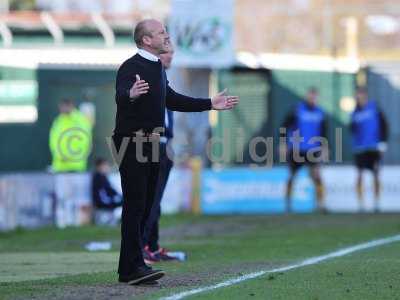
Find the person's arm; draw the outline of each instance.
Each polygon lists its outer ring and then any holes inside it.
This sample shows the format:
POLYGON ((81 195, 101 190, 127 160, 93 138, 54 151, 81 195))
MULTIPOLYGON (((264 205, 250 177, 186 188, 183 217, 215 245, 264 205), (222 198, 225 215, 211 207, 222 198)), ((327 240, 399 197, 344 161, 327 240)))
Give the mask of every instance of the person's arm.
POLYGON ((321 123, 321 137, 325 139, 326 143, 322 143, 321 154, 322 162, 329 162, 329 152, 328 133, 328 126, 326 116, 324 116, 323 120, 321 123))
POLYGON ((58 137, 57 128, 58 123, 57 120, 58 120, 57 118, 53 121, 49 134, 49 146, 52 156, 56 155, 57 149, 57 141, 58 137))
POLYGON ((321 123, 321 137, 325 138, 326 140, 328 137, 327 122, 326 118, 324 117, 323 121, 321 123))
POLYGON ((355 134, 357 129, 356 123, 354 121, 352 116, 350 123, 350 130, 352 134, 355 134))
POLYGON ((286 116, 284 120, 281 125, 281 128, 285 128, 287 130, 283 131, 280 131, 280 136, 282 137, 286 137, 287 135, 287 131, 292 128, 295 127, 296 120, 295 111, 293 108, 286 116))
POLYGON ((200 98, 194 98, 182 95, 176 92, 169 86, 167 81, 166 101, 166 105, 168 109, 177 111, 188 112, 199 112, 213 109, 216 110, 229 110, 234 108, 239 102, 239 97, 226 94, 227 90, 220 92, 211 98, 204 99, 200 98))
POLYGON ((105 189, 108 196, 113 197, 120 194, 111 186, 111 185, 107 177, 107 176, 104 175, 103 182, 103 188, 105 189))
POLYGON ((174 111, 189 112, 198 112, 210 110, 212 109, 212 104, 210 98, 202 99, 204 98, 194 98, 180 94, 176 92, 167 84, 166 99, 166 104, 167 108, 174 111))
POLYGON ((378 114, 380 126, 380 141, 385 142, 389 141, 388 140, 389 133, 389 129, 387 121, 385 117, 385 116, 381 110, 379 110, 378 114))
POLYGON ((100 177, 97 173, 93 173, 92 176, 92 182, 91 186, 92 192, 92 203, 94 207, 100 208, 102 205, 101 198, 100 200, 101 181, 100 177))
POLYGON ((286 116, 284 120, 281 124, 279 131, 279 137, 280 135, 278 149, 279 153, 279 157, 282 158, 286 157, 288 153, 288 144, 287 146, 288 141, 287 138, 288 134, 288 130, 294 128, 296 122, 295 109, 291 109, 291 110, 286 116))

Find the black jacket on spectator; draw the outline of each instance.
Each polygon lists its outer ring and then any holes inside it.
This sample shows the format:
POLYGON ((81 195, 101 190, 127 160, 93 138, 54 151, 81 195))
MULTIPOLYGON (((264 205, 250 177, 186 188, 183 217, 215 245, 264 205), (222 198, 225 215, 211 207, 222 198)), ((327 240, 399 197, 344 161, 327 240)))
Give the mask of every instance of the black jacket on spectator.
POLYGON ((104 209, 113 209, 122 205, 121 200, 121 196, 111 185, 106 175, 98 172, 94 172, 92 178, 92 202, 95 208, 104 209))

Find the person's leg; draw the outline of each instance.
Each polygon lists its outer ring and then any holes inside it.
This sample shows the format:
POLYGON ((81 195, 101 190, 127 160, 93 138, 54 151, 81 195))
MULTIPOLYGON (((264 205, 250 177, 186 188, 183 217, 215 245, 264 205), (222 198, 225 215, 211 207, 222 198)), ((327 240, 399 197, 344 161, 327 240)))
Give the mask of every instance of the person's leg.
POLYGON ((323 184, 320 173, 320 168, 318 164, 314 164, 310 165, 310 176, 313 182, 315 187, 317 203, 317 207, 320 212, 326 212, 326 210, 324 200, 325 193, 323 184))
POLYGON ((374 208, 375 212, 379 212, 380 197, 381 187, 379 176, 379 172, 378 170, 374 170, 373 172, 374 182, 374 201, 375 203, 374 208))
POLYGON ((154 220, 152 228, 152 233, 151 233, 149 245, 152 251, 156 251, 160 248, 159 243, 159 223, 161 215, 161 203, 168 180, 171 169, 172 169, 173 163, 166 155, 163 161, 163 170, 161 175, 160 173, 160 179, 158 193, 157 197, 159 202, 158 208, 154 211, 154 220))
POLYGON ((363 178, 363 170, 365 167, 365 157, 364 153, 356 153, 354 157, 355 165, 357 169, 356 191, 357 195, 357 199, 359 208, 359 212, 363 212, 364 210, 364 199, 363 178))
MULTIPOLYGON (((159 180, 160 166, 161 154, 157 162, 152 162, 151 165, 148 181, 148 187, 146 195, 146 203, 144 216, 141 223, 141 233, 143 238, 145 236, 146 226, 151 222, 150 218, 153 207, 157 207, 159 204, 156 203, 156 193, 159 180)), ((144 248, 145 244, 142 242, 142 249, 144 248)), ((148 146, 151 147, 151 145, 149 142, 148 146)))
MULTIPOLYGON (((130 142, 127 148, 120 166, 119 165, 124 202, 123 200, 121 223, 121 245, 118 272, 121 277, 129 276, 139 268, 145 266, 142 254, 141 237, 141 223, 145 213, 146 203, 146 198, 148 183, 148 178, 150 174, 150 164, 138 162, 136 158, 136 151, 134 142, 130 142)), ((117 149, 119 149, 122 142, 122 137, 114 137, 114 142, 117 149)))
POLYGON ((288 155, 289 173, 289 175, 286 186, 285 202, 286 208, 286 213, 290 213, 293 209, 292 204, 292 196, 293 184, 295 176, 297 172, 301 166, 301 163, 294 160, 293 153, 289 151, 288 155))
POLYGON ((161 214, 161 202, 164 192, 169 176, 173 163, 169 158, 166 151, 166 146, 165 144, 161 147, 159 180, 158 180, 154 203, 150 214, 149 219, 146 225, 147 237, 148 235, 147 243, 151 252, 157 251, 159 248, 159 221, 161 214))
POLYGON ((162 193, 161 194, 163 183, 163 177, 165 173, 165 158, 166 154, 165 149, 165 145, 160 143, 160 156, 159 173, 157 183, 155 188, 155 192, 154 201, 148 218, 145 225, 143 239, 143 246, 149 246, 149 249, 152 253, 158 249, 158 227, 155 226, 158 220, 160 208, 162 193))
POLYGON ((287 181, 286 188, 285 205, 286 203, 286 212, 289 213, 292 211, 292 195, 293 183, 296 172, 297 171, 291 168, 289 170, 289 177, 287 181))
POLYGON ((159 248, 159 234, 158 217, 161 213, 161 206, 157 204, 157 207, 153 207, 151 215, 153 215, 150 217, 152 221, 146 229, 148 235, 148 239, 146 244, 149 248, 149 251, 154 252, 158 250, 159 248))
POLYGON ((359 211, 362 212, 364 209, 364 198, 363 179, 363 172, 362 168, 357 168, 357 177, 356 188, 358 203, 359 207, 359 211))
POLYGON ((377 152, 373 154, 371 158, 373 161, 372 171, 373 175, 374 183, 374 208, 375 212, 379 212, 380 197, 381 189, 381 185, 379 175, 380 154, 381 153, 377 152))

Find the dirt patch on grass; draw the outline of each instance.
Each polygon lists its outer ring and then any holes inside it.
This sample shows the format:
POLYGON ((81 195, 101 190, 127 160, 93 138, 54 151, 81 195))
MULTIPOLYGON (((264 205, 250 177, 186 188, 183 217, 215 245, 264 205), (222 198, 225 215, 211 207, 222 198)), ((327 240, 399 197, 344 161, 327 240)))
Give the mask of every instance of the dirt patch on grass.
MULTIPOLYGON (((244 272, 251 270, 254 265, 250 266, 226 266, 222 268, 214 267, 210 266, 207 270, 194 273, 174 274, 169 274, 159 281, 159 285, 155 286, 131 286, 117 282, 113 283, 80 285, 70 284, 67 283, 63 286, 57 286, 48 291, 43 294, 36 294, 30 295, 29 299, 44 299, 65 300, 73 299, 84 300, 88 299, 104 300, 108 299, 117 300, 133 299, 145 297, 163 290, 170 290, 176 288, 192 288, 220 281, 222 278, 235 277, 244 272)), ((162 239, 170 242, 183 241, 189 238, 209 237, 233 235, 246 233, 254 228, 254 224, 247 222, 243 222, 239 221, 235 218, 226 218, 228 219, 203 222, 187 223, 172 227, 163 229, 161 233, 162 239)))
POLYGON ((34 296, 29 299, 73 300, 90 300, 94 299, 99 300, 122 300, 135 299, 138 297, 149 295, 160 291, 164 289, 167 290, 180 287, 181 288, 187 287, 187 288, 201 285, 205 279, 210 277, 206 274, 199 274, 193 275, 183 274, 185 275, 168 276, 159 281, 158 286, 131 286, 121 283, 99 284, 84 286, 66 286, 38 296, 34 296))
POLYGON ((222 268, 212 267, 206 272, 199 272, 195 274, 182 274, 168 275, 159 281, 159 286, 131 286, 119 283, 99 284, 84 286, 66 286, 62 288, 58 288, 43 295, 33 297, 30 299, 75 300, 89 300, 93 299, 100 300, 125 300, 145 297, 163 290, 167 291, 176 288, 183 288, 190 289, 219 282, 226 279, 241 276, 248 273, 273 268, 277 265, 266 262, 252 262, 228 266, 222 268))

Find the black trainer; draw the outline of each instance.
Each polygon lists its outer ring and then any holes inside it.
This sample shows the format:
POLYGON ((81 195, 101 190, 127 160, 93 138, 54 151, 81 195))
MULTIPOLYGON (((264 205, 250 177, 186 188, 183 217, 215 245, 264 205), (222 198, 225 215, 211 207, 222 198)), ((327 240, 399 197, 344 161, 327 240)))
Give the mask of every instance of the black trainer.
POLYGON ((128 284, 131 285, 144 284, 148 284, 149 282, 153 282, 161 278, 165 275, 165 272, 160 270, 153 270, 146 266, 142 266, 144 267, 139 267, 135 272, 128 276, 119 276, 119 282, 123 282, 128 284))

